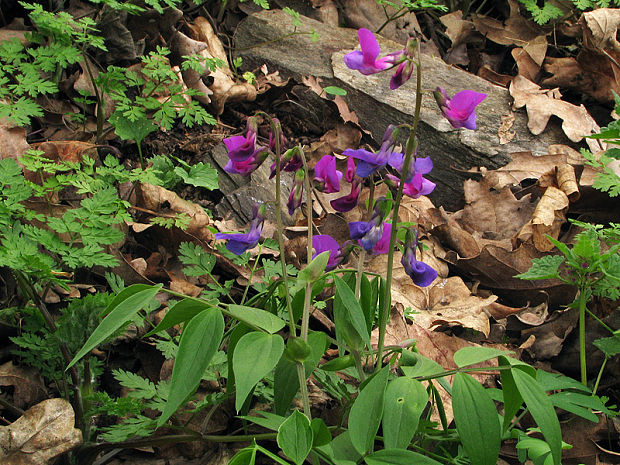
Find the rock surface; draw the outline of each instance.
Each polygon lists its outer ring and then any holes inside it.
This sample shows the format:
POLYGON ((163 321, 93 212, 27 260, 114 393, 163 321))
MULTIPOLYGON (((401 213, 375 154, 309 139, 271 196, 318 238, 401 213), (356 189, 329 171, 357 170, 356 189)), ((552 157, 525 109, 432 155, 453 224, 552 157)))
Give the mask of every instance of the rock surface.
MULTIPOLYGON (((301 17, 302 26, 295 29, 289 16, 280 10, 265 10, 247 18, 239 25, 235 34, 236 48, 246 67, 254 69, 264 64, 271 70, 278 69, 283 76, 299 80, 304 76, 320 77, 323 86, 336 85, 348 91, 345 97, 350 109, 357 114, 361 128, 369 130, 375 142, 379 143, 388 124, 412 123, 415 101, 415 77, 395 92, 389 89, 390 71, 366 77, 344 66, 343 55, 359 46, 356 30, 344 28, 334 28, 309 18, 301 17), (320 34, 320 39, 314 43, 308 33, 312 31, 320 34)), ((559 143, 571 144, 557 124, 550 124, 548 129, 539 136, 532 135, 527 128, 527 117, 523 109, 513 113, 511 108, 512 100, 507 90, 445 63, 440 59, 423 55, 423 90, 430 91, 441 85, 451 96, 462 89, 471 89, 489 95, 477 108, 479 130, 455 130, 442 116, 430 92, 424 92, 419 129, 419 156, 431 156, 435 167, 429 178, 438 184, 431 198, 437 204, 453 210, 462 206, 462 182, 470 176, 464 171, 474 166, 498 167, 509 163, 511 153, 529 150, 536 155, 546 155, 548 145, 559 143), (514 132, 514 137, 509 142, 501 141, 502 117, 515 119, 508 132, 514 132)), ((378 37, 383 53, 401 49, 403 45, 378 37)))

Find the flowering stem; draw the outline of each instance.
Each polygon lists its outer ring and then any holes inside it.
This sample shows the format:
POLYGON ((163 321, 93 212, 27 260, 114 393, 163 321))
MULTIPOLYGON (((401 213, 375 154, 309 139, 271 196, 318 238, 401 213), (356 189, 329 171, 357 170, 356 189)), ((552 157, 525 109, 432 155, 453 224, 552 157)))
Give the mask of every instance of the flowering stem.
POLYGON ((282 276, 285 292, 286 305, 289 316, 289 323, 290 333, 294 338, 296 335, 294 316, 289 289, 285 255, 283 231, 284 230, 281 209, 281 129, 279 124, 271 119, 271 126, 275 142, 276 170, 275 185, 276 183, 275 204, 275 212, 277 228, 277 234, 280 253, 280 261, 282 269, 282 276))
POLYGON ((399 207, 401 202, 404 185, 407 178, 414 151, 417 145, 416 136, 420 116, 422 96, 421 57, 419 41, 417 44, 417 61, 415 61, 416 71, 416 96, 414 120, 406 145, 406 149, 400 181, 394 201, 392 217, 392 226, 389 243, 387 265, 385 290, 383 304, 379 312, 379 328, 377 358, 375 369, 377 371, 381 369, 385 339, 385 334, 388 320, 390 316, 391 302, 391 286, 393 271, 393 262, 397 231, 399 207))
MULTIPOLYGON (((299 146, 299 154, 302 160, 303 166, 306 173, 304 180, 306 194, 307 220, 308 225, 307 242, 307 264, 311 264, 313 248, 312 244, 313 228, 313 216, 312 193, 307 162, 303 149, 299 146)), ((306 343, 308 336, 310 310, 312 299, 312 283, 308 282, 305 288, 304 303, 301 326, 301 337, 306 343)), ((304 412, 308 419, 311 420, 311 413, 305 373, 305 367, 303 363, 297 362, 297 369, 304 412)))
POLYGON ((585 326, 586 312, 586 293, 584 289, 580 289, 579 294, 578 306, 579 312, 579 335, 581 379, 582 383, 587 386, 586 351, 586 330, 585 326))

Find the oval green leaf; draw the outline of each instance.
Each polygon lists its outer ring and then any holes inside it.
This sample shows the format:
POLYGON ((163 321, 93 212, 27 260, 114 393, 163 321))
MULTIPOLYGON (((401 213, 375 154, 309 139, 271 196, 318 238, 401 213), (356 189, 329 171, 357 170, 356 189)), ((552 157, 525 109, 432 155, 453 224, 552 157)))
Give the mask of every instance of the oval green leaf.
POLYGON ((230 304, 227 308, 231 316, 247 324, 257 327, 266 331, 272 335, 282 329, 285 325, 285 323, 282 319, 271 313, 264 310, 248 306, 234 305, 230 304))
POLYGON ((472 377, 464 373, 457 373, 454 378, 452 393, 452 405, 457 430, 462 443, 473 465, 495 465, 498 458, 501 440, 501 428, 497 410, 491 398, 482 385, 472 377))
POLYGON ((154 286, 138 285, 134 285, 122 291, 110 304, 103 313, 107 315, 94 331, 66 368, 68 369, 84 356, 120 328, 128 321, 132 319, 136 313, 149 304, 162 287, 162 284, 154 286))
POLYGON ((328 94, 341 96, 345 96, 347 94, 346 90, 336 86, 328 86, 324 88, 323 87, 324 92, 328 94))
POLYGON ((453 357, 455 362, 458 367, 462 367, 476 364, 493 359, 499 356, 506 356, 514 354, 514 352, 510 352, 488 347, 467 346, 462 348, 455 352, 453 357))
POLYGON ((222 315, 219 310, 212 308, 203 311, 190 320, 185 326, 180 339, 178 353, 173 369, 169 395, 163 412, 158 421, 158 427, 163 425, 185 401, 188 396, 194 392, 200 381, 213 356, 216 352, 223 336, 225 323, 222 315))
POLYGON ((277 435, 277 444, 286 455, 297 465, 303 464, 312 447, 314 436, 310 421, 304 414, 296 410, 280 425, 277 435))
POLYGON ((351 443, 360 454, 364 454, 372 449, 377 432, 382 418, 384 406, 384 397, 390 368, 386 366, 377 373, 368 382, 362 390, 354 402, 349 417, 349 431, 351 443))
POLYGON ((258 332, 250 332, 241 337, 235 346, 233 357, 233 369, 236 385, 236 394, 235 405, 237 412, 241 409, 247 397, 256 384, 276 366, 284 350, 284 342, 281 336, 274 334, 270 334, 258 332))
POLYGON ((404 377, 399 377, 389 382, 385 394, 383 420, 383 428, 384 444, 386 449, 399 448, 407 449, 417 429, 420 417, 428 401, 428 393, 422 384, 416 380, 404 377))

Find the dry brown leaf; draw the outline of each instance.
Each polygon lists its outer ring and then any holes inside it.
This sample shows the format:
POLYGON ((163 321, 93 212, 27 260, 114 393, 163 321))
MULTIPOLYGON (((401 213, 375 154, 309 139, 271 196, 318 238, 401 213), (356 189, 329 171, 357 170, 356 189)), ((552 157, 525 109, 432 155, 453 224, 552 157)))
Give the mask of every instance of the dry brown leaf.
POLYGON ((327 97, 327 96, 320 84, 321 80, 320 78, 316 78, 312 76, 302 76, 301 80, 303 84, 307 86, 318 95, 323 98, 336 104, 341 117, 345 123, 350 122, 356 124, 360 123, 355 112, 350 110, 345 100, 340 96, 336 96, 332 99, 327 97))
POLYGON ((580 197, 579 187, 576 179, 576 175, 574 167, 568 164, 564 164, 556 166, 556 178, 559 189, 563 191, 571 202, 576 202, 580 197))
POLYGON ((335 153, 339 154, 348 148, 354 148, 358 147, 362 136, 361 132, 358 128, 351 124, 346 124, 338 123, 335 128, 329 130, 317 141, 311 143, 309 153, 307 153, 310 168, 314 167, 315 162, 325 155, 330 155, 335 153))
POLYGON ((13 404, 19 408, 23 408, 39 401, 47 397, 47 393, 40 375, 35 369, 26 367, 16 366, 10 361, 0 366, 0 386, 10 386, 14 388, 13 397, 13 404))
POLYGON ((479 68, 478 72, 478 76, 490 82, 503 87, 507 87, 514 77, 509 75, 499 73, 492 69, 488 65, 484 65, 479 68))
POLYGON ((557 280, 551 280, 531 281, 514 278, 517 274, 523 273, 531 267, 532 258, 541 258, 544 254, 539 251, 530 243, 524 242, 514 250, 509 250, 505 248, 490 244, 483 247, 479 255, 468 258, 461 258, 447 254, 445 259, 456 266, 463 272, 480 282, 480 286, 491 290, 503 298, 503 303, 516 306, 537 305, 541 302, 540 291, 545 291, 550 307, 565 304, 571 301, 574 294, 574 289, 557 280))
POLYGON ((187 233, 203 241, 208 243, 213 240, 213 236, 206 226, 210 223, 209 217, 202 207, 198 205, 180 198, 177 194, 162 187, 145 183, 141 183, 137 188, 137 192, 141 207, 157 212, 180 214, 185 213, 190 219, 189 225, 186 230, 187 233))
POLYGON ((511 54, 517 65, 518 69, 518 75, 523 76, 532 81, 537 81, 540 74, 540 67, 523 48, 516 47, 511 50, 511 54))
POLYGON ((565 193, 554 186, 548 187, 538 203, 532 218, 533 238, 534 245, 539 251, 544 252, 551 251, 555 246, 544 236, 549 235, 557 239, 562 225, 566 219, 565 213, 569 205, 569 200, 565 193))
POLYGON ((468 41, 475 31, 474 25, 471 21, 463 19, 463 15, 461 10, 456 10, 439 18, 446 28, 445 33, 452 42, 452 47, 455 47, 460 44, 468 41))
MULTIPOLYGON (((170 46, 176 60, 181 60, 183 56, 199 54, 207 57, 208 53, 206 52, 207 46, 205 43, 191 38, 177 30, 171 39, 170 46)), ((202 78, 203 75, 190 68, 182 72, 183 81, 188 88, 198 90, 201 94, 193 97, 202 104, 206 105, 211 103, 210 95, 214 92, 207 87, 202 78)), ((210 71, 206 70, 205 73, 208 75, 210 71)))
POLYGON ((509 0, 510 10, 510 15, 503 25, 502 22, 490 17, 480 16, 473 19, 473 23, 477 31, 492 41, 502 45, 515 45, 521 48, 523 52, 528 55, 534 65, 539 68, 542 66, 546 54, 547 46, 546 34, 535 24, 531 21, 525 19, 519 12, 519 3, 515 0, 509 0))
POLYGON ((212 103, 218 115, 222 113, 226 102, 253 101, 256 99, 257 92, 254 86, 246 82, 241 82, 235 81, 234 77, 228 66, 228 57, 220 40, 207 19, 203 17, 197 17, 194 21, 193 25, 189 23, 188 28, 192 31, 193 37, 206 45, 205 49, 199 52, 204 57, 221 59, 225 65, 217 69, 209 75, 213 78, 213 83, 207 87, 213 92, 212 103))
POLYGON ((620 44, 617 39, 617 31, 620 24, 620 10, 616 8, 600 8, 583 14, 583 19, 587 27, 589 35, 589 39, 590 44, 598 48, 619 51, 620 49, 620 44))
POLYGON ((24 128, 15 126, 5 119, 0 119, 0 159, 9 158, 17 159, 27 150, 31 148, 26 139, 26 131, 24 128))
POLYGON ((52 464, 58 456, 74 448, 82 443, 82 432, 74 426, 75 421, 73 409, 68 401, 56 398, 43 401, 26 411, 23 416, 10 425, 0 427, 0 461, 6 465, 43 465, 52 464))
POLYGON ((0 29, 0 42, 16 39, 24 45, 28 44, 25 34, 30 31, 23 30, 19 30, 11 29, 4 27, 0 29))
POLYGON ((465 204, 460 221, 461 225, 468 231, 478 231, 495 240, 508 239, 518 232, 523 225, 530 220, 535 207, 529 194, 519 199, 515 197, 510 188, 506 186, 500 190, 492 190, 486 181, 477 182, 473 180, 465 180, 464 185, 465 204))
MULTIPOLYGON (((543 132, 546 127, 551 116, 555 115, 563 120, 562 128, 569 139, 575 142, 581 141, 583 137, 599 131, 599 127, 583 105, 577 106, 571 104, 560 99, 561 95, 558 89, 549 90, 544 89, 522 76, 516 76, 512 82, 509 89, 516 109, 526 107, 528 118, 528 127, 533 134, 537 135, 543 132)), ((600 150, 600 144, 596 141, 587 138, 587 143, 595 152, 600 150)))

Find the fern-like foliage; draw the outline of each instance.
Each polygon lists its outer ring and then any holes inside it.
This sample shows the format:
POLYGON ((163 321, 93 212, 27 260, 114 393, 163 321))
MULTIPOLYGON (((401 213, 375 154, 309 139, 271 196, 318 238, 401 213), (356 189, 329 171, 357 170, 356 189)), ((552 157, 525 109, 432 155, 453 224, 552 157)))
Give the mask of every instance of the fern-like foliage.
MULTIPOLYGON (((559 18, 566 12, 555 5, 548 0, 545 0, 542 6, 539 6, 539 2, 536 0, 519 0, 528 12, 532 15, 532 19, 537 23, 541 25, 546 24, 552 20, 559 18)), ((620 5, 620 0, 571 0, 574 8, 580 12, 598 7, 603 8, 609 7, 612 3, 617 6, 620 5)))

